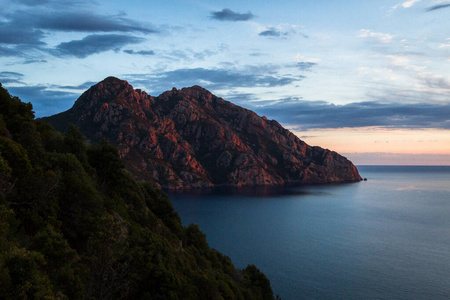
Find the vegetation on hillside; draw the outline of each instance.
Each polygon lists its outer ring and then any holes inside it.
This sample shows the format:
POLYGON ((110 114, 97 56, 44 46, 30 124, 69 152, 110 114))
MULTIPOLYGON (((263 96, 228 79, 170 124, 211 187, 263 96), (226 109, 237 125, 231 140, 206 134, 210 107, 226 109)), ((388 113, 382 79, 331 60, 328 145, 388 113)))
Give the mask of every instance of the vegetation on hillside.
POLYGON ((243 270, 236 269, 228 257, 209 247, 205 236, 196 225, 183 226, 170 201, 165 194, 148 183, 138 182, 125 170, 115 147, 105 141, 95 145, 87 145, 75 126, 71 126, 64 134, 56 131, 47 123, 34 120, 32 105, 21 102, 18 98, 12 97, 0 84, 0 298, 11 299, 274 299, 268 278, 252 264, 243 270))

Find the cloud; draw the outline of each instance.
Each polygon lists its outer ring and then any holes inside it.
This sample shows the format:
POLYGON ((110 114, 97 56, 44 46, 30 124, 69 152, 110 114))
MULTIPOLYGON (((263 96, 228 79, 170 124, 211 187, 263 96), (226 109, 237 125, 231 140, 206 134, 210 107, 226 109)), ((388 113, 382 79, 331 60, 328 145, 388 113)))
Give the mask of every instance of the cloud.
POLYGON ((257 99, 257 95, 253 93, 247 93, 232 91, 231 91, 226 94, 220 96, 231 102, 235 104, 246 106, 248 103, 257 99))
POLYGON ((370 30, 365 29, 361 29, 359 32, 358 37, 363 38, 371 38, 376 39, 381 43, 388 43, 392 41, 393 36, 389 34, 377 32, 374 32, 370 30))
POLYGON ((181 69, 163 72, 156 76, 153 74, 134 74, 125 75, 130 77, 127 81, 144 86, 148 89, 158 93, 169 89, 174 86, 181 87, 200 85, 208 89, 215 90, 231 90, 242 87, 276 87, 285 86, 300 81, 306 77, 299 75, 289 75, 285 76, 276 74, 273 66, 247 66, 244 70, 230 69, 207 69, 203 68, 181 69), (271 69, 271 72, 266 71, 271 69))
POLYGON ((72 106, 74 102, 80 95, 79 93, 67 92, 54 90, 44 85, 38 85, 34 86, 12 87, 7 88, 11 95, 17 96, 24 102, 31 102, 33 105, 33 109, 36 113, 36 117, 41 117, 48 116, 64 111, 68 109, 72 106))
POLYGON ((312 71, 310 70, 318 64, 315 62, 298 62, 296 65, 297 68, 302 71, 312 71))
POLYGON ((0 44, 17 45, 46 45, 41 40, 45 35, 43 31, 37 29, 16 27, 4 22, 0 24, 0 44))
POLYGON ((430 74, 424 73, 426 74, 418 74, 418 78, 422 79, 427 86, 434 89, 439 89, 450 90, 450 82, 445 78, 441 76, 434 76, 430 74))
POLYGON ((408 0, 410 1, 406 1, 401 4, 404 8, 408 8, 412 6, 416 3, 420 2, 422 0, 408 0))
POLYGON ((46 63, 49 61, 42 59, 28 59, 24 61, 23 64, 39 63, 46 63))
POLYGON ((181 50, 179 49, 167 51, 163 51, 159 57, 172 61, 177 60, 177 61, 181 60, 189 62, 196 62, 199 60, 203 60, 208 57, 215 55, 224 51, 223 47, 219 47, 218 49, 208 49, 201 51, 194 51, 190 49, 181 50))
POLYGON ((13 56, 21 56, 22 54, 21 52, 11 48, 7 47, 0 46, 0 56, 4 57, 13 56))
POLYGON ((401 6, 404 8, 409 8, 411 7, 416 3, 420 2, 422 0, 409 0, 398 4, 393 7, 394 10, 401 6))
POLYGON ((45 14, 32 14, 33 24, 36 28, 58 31, 98 32, 140 32, 146 34, 159 32, 157 30, 144 26, 133 20, 126 18, 121 15, 100 15, 90 12, 71 12, 63 11, 61 12, 49 12, 45 14))
POLYGON ((259 36, 272 37, 279 37, 283 34, 280 31, 273 27, 269 27, 267 30, 263 31, 258 34, 259 36))
POLYGON ((89 35, 85 37, 81 40, 75 40, 68 42, 64 42, 58 45, 51 53, 56 56, 74 56, 80 58, 84 58, 89 56, 95 54, 111 50, 118 51, 122 47, 130 44, 134 44, 141 43, 145 39, 132 36, 115 34, 101 35, 93 34, 95 35, 89 35))
POLYGON ((437 46, 440 48, 449 48, 450 46, 450 38, 446 38, 446 42, 445 43, 441 43, 437 46))
POLYGON ((3 84, 8 84, 13 83, 18 84, 16 83, 22 84, 22 82, 20 81, 23 77, 24 76, 22 73, 3 71, 5 72, 0 72, 0 82, 3 84))
POLYGON ((128 50, 123 50, 123 52, 132 55, 139 55, 148 56, 155 55, 155 52, 152 50, 145 50, 135 51, 131 49, 126 49, 128 50))
POLYGON ((445 3, 447 4, 441 4, 430 7, 426 10, 428 12, 437 10, 446 8, 450 7, 450 3, 445 3))
MULTIPOLYGON (((46 44, 43 40, 51 31, 62 32, 124 32, 128 33, 132 32, 136 32, 144 34, 156 33, 159 31, 146 25, 141 24, 122 15, 101 15, 87 11, 78 11, 78 12, 54 10, 50 9, 44 11, 40 9, 34 10, 18 10, 5 14, 2 21, 0 21, 0 44, 9 45, 18 45, 33 46, 26 50, 35 49, 42 50, 46 44)), ((13 56, 11 52, 4 48, 0 51, 13 56)))
POLYGON ((84 91, 88 89, 92 86, 96 84, 97 82, 88 81, 76 86, 70 86, 52 85, 51 88, 59 89, 74 90, 80 90, 84 91))
POLYGON ((258 35, 264 37, 279 37, 284 38, 291 35, 300 34, 303 38, 307 38, 309 37, 305 34, 299 31, 299 29, 303 27, 298 25, 284 24, 280 24, 282 25, 273 26, 269 26, 259 33, 258 35))
POLYGON ((240 13, 234 12, 228 8, 224 8, 222 11, 212 12, 211 13, 211 18, 216 20, 223 21, 247 21, 254 18, 254 15, 250 12, 244 13, 240 13))
POLYGON ((259 113, 275 119, 286 125, 294 125, 303 129, 322 128, 360 127, 373 126, 408 128, 441 128, 450 129, 449 114, 450 116, 450 104, 437 105, 420 103, 414 104, 381 103, 373 101, 367 102, 351 103, 346 105, 336 105, 322 101, 305 101, 294 98, 287 98, 275 102, 267 102, 265 106, 255 108, 255 111, 259 113))

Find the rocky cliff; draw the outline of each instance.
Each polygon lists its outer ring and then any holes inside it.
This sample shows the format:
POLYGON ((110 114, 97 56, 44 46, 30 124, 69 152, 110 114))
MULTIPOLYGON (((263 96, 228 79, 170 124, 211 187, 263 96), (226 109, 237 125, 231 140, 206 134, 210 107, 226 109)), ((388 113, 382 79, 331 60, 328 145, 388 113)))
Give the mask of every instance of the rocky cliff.
POLYGON ((289 183, 331 183, 360 181, 361 178, 355 166, 344 157, 330 150, 310 146, 282 127, 279 123, 217 97, 201 87, 195 86, 179 90, 174 88, 156 97, 152 97, 143 91, 135 89, 125 81, 112 77, 108 77, 85 92, 68 111, 46 118, 56 129, 64 131, 70 122, 76 124, 88 140, 95 142, 105 138, 118 147, 120 155, 128 169, 135 177, 152 181, 166 188, 175 189, 212 187, 218 185, 250 186, 255 185, 279 185, 289 183))

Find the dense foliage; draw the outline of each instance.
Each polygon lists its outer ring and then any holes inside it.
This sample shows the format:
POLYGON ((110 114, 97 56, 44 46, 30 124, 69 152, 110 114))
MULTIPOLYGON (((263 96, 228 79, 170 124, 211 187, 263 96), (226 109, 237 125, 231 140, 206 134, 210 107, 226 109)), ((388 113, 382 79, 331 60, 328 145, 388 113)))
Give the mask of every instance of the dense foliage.
POLYGON ((63 134, 56 131, 46 123, 34 120, 31 104, 26 104, 12 96, 0 84, 0 298, 11 299, 253 299, 273 299, 273 293, 268 279, 253 264, 242 270, 236 270, 229 258, 210 248, 203 233, 193 224, 184 228, 167 195, 147 183, 138 182, 125 170, 115 147, 105 141, 95 145, 87 145, 76 127, 72 126, 63 134))

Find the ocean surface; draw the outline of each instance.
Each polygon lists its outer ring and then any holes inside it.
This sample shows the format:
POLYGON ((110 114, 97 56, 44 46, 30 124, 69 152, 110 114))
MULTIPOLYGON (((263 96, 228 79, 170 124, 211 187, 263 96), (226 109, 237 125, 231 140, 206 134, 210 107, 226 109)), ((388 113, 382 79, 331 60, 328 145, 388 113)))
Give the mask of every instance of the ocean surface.
POLYGON ((272 189, 268 188, 228 189, 199 193, 169 194, 184 224, 197 223, 206 235, 210 246, 229 256, 238 268, 244 268, 249 264, 254 264, 270 278, 274 293, 285 300, 292 299, 450 299, 450 167, 374 166, 358 166, 361 175, 369 181, 349 184, 304 186, 272 189))

